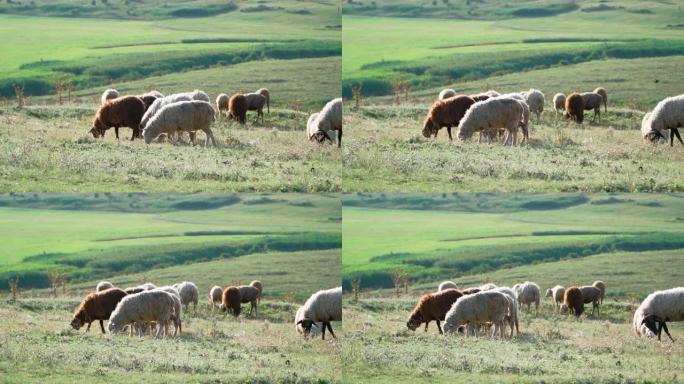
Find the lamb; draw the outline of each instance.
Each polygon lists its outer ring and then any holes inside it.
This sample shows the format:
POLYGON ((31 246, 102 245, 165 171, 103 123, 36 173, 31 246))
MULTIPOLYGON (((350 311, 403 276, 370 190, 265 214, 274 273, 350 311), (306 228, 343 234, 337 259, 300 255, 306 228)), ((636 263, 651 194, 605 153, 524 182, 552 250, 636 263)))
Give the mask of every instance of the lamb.
POLYGON ((109 101, 100 107, 93 120, 93 126, 89 132, 96 138, 103 137, 107 129, 114 127, 117 140, 119 139, 119 127, 130 127, 133 131, 131 140, 140 135, 139 126, 141 120, 145 112, 145 103, 139 97, 133 96, 124 96, 109 101))
POLYGON ((428 138, 433 135, 436 139, 438 132, 442 127, 446 127, 448 132, 449 140, 452 140, 451 127, 457 127, 468 110, 475 102, 471 97, 463 95, 459 95, 448 98, 444 100, 438 100, 432 105, 425 118, 422 131, 423 136, 428 138))
POLYGON ((554 302, 557 308, 563 303, 564 297, 565 289, 563 286, 557 285, 555 287, 547 289, 545 296, 546 297, 551 297, 554 302))
POLYGON ((216 107, 218 114, 218 116, 219 120, 224 110, 226 114, 228 110, 229 97, 226 93, 222 93, 217 96, 216 101, 216 107))
POLYGON ((263 108, 266 103, 266 97, 258 93, 249 93, 244 95, 247 101, 247 111, 257 111, 257 117, 256 121, 258 122, 260 116, 263 124, 264 121, 263 108))
POLYGON ((307 126, 307 131, 309 136, 309 140, 315 139, 320 142, 322 142, 321 137, 325 137, 333 143, 333 139, 329 136, 331 131, 337 131, 337 144, 338 148, 341 147, 342 135, 342 98, 337 98, 328 102, 314 118, 310 117, 307 126))
POLYGON ((104 105, 110 100, 118 98, 120 94, 119 93, 116 89, 106 89, 101 96, 101 103, 102 107, 104 105))
MULTIPOLYGON (((302 325, 302 321, 300 321, 304 319, 304 306, 300 306, 296 312, 294 321, 295 323, 295 327, 299 334, 305 335, 305 330, 302 325)), ((317 325, 313 324, 307 336, 316 337, 321 333, 321 329, 317 325)))
POLYGON ((526 102, 529 107, 530 111, 536 115, 537 119, 537 124, 541 123, 540 122, 540 116, 543 111, 545 102, 545 98, 543 93, 536 89, 531 89, 528 91, 522 92, 526 102))
POLYGON ((318 324, 315 322, 321 322, 322 338, 325 341, 325 330, 328 329, 334 338, 336 338, 330 323, 332 321, 342 321, 342 286, 330 289, 318 291, 311 296, 305 303, 303 307, 303 316, 301 320, 297 321, 297 325, 301 324, 305 335, 309 335, 313 326, 318 324))
POLYGON ((456 91, 452 89, 444 89, 439 93, 438 100, 443 100, 456 96, 456 91))
POLYGON ((672 342, 674 341, 666 325, 667 321, 684 321, 684 287, 677 287, 667 290, 657 291, 647 296, 635 312, 633 324, 636 334, 642 336, 658 335, 658 340, 661 340, 661 334, 663 329, 672 342))
POLYGON ((509 132, 505 144, 516 145, 517 130, 520 126, 523 119, 524 108, 519 101, 512 98, 501 98, 497 97, 473 104, 460 121, 458 134, 459 140, 465 140, 471 137, 473 133, 493 129, 504 128, 509 132))
MULTIPOLYGON (((108 330, 112 333, 118 333, 122 331, 125 325, 133 323, 142 323, 157 322, 157 331, 155 335, 158 338, 164 334, 172 317, 176 315, 174 311, 175 305, 175 301, 173 295, 167 292, 159 290, 151 290, 142 292, 124 297, 116 307, 109 318, 108 330)), ((143 337, 140 327, 139 329, 139 336, 143 337)))
POLYGON ((458 299, 463 296, 463 293, 453 288, 450 288, 433 293, 423 295, 412 311, 406 324, 407 328, 414 331, 424 322, 425 324, 425 332, 427 332, 429 321, 436 321, 439 333, 443 333, 440 322, 444 320, 447 313, 458 299))
POLYGON ((253 280, 249 285, 254 287, 258 289, 259 290, 259 294, 257 298, 257 302, 260 303, 263 291, 263 286, 262 282, 258 280, 253 280))
POLYGON ((517 284, 513 287, 516 294, 516 299, 518 300, 521 311, 523 307, 526 304, 528 312, 530 311, 531 303, 535 303, 535 312, 538 312, 538 309, 540 301, 540 288, 536 283, 527 281, 521 284, 517 284))
POLYGON ((110 288, 105 290, 89 293, 80 304, 74 315, 71 325, 74 329, 79 330, 85 323, 89 324, 85 332, 88 332, 93 321, 99 320, 103 335, 105 332, 103 321, 109 319, 111 314, 117 306, 117 304, 128 294, 120 288, 110 288))
POLYGON ((189 303, 193 303, 193 309, 196 313, 196 307, 198 303, 199 299, 199 289, 194 283, 185 281, 173 285, 173 288, 176 289, 179 294, 182 304, 186 307, 186 311, 189 307, 189 303))
POLYGON ((585 92, 580 94, 583 100, 584 104, 584 110, 593 110, 594 112, 592 119, 594 121, 598 115, 598 121, 600 124, 600 106, 603 101, 602 96, 596 93, 590 92, 585 92))
POLYGON ((250 303, 250 315, 254 309, 256 315, 258 314, 257 307, 257 301, 260 294, 259 289, 253 286, 249 285, 243 285, 237 287, 240 294, 240 299, 241 303, 250 303))
POLYGON ((107 281, 102 281, 98 283, 96 287, 96 292, 98 292, 106 290, 106 289, 113 288, 114 286, 111 282, 107 281))
POLYGON ((509 323, 511 329, 511 333, 510 337, 513 337, 513 331, 515 326, 516 334, 518 335, 520 334, 519 330, 518 313, 518 304, 515 293, 511 288, 505 287, 498 287, 493 290, 499 292, 506 294, 509 302, 509 309, 508 313, 505 317, 504 320, 509 323))
POLYGON ((248 105, 246 96, 242 93, 233 95, 229 98, 228 107, 228 115, 229 119, 237 120, 239 123, 244 125, 246 122, 246 114, 248 105))
POLYGON ((601 306, 605 296, 606 286, 604 282, 599 280, 600 281, 596 281, 591 285, 597 288, 601 291, 600 302, 601 306))
POLYGON ((564 118, 572 118, 575 122, 581 126, 583 126, 584 114, 584 101, 580 94, 577 93, 573 93, 566 97, 565 106, 564 118))
POLYGON ((558 113, 564 110, 565 106, 566 97, 565 94, 561 93, 556 93, 558 94, 555 94, 552 101, 555 114, 555 117, 558 118, 558 113))
POLYGON ((194 131, 201 130, 206 133, 205 147, 212 143, 215 147, 217 144, 210 127, 215 120, 214 110, 209 102, 194 100, 192 101, 182 101, 164 106, 161 110, 150 119, 143 130, 143 136, 146 144, 149 144, 151 141, 162 133, 172 134, 178 131, 194 131))
POLYGON ((674 136, 684 145, 684 143, 677 128, 684 126, 684 94, 681 95, 667 98, 658 103, 651 114, 650 123, 651 132, 656 135, 664 136, 659 133, 670 129, 670 146, 674 145, 674 136))
POLYGON ((441 283, 440 283, 438 287, 438 291, 442 291, 450 288, 457 289, 459 289, 458 288, 457 284, 452 281, 445 281, 441 283))
POLYGON ((222 299, 222 303, 218 308, 223 312, 230 310, 235 317, 238 317, 241 311, 241 302, 240 293, 237 287, 232 286, 230 287, 226 287, 223 291, 222 299))
POLYGON ((444 332, 447 334, 455 332, 461 327, 470 325, 474 329, 476 337, 479 337, 477 324, 488 323, 492 323, 494 327, 492 338, 498 333, 503 334, 503 323, 506 315, 510 313, 509 310, 510 303, 506 294, 495 291, 484 291, 472 295, 468 295, 458 299, 445 316, 444 332))
POLYGON ((600 316, 599 303, 601 296, 601 290, 594 286, 583 286, 579 288, 581 290, 584 304, 588 303, 592 303, 592 315, 595 309, 600 316))
POLYGON ((266 99, 267 111, 270 115, 270 91, 266 88, 261 88, 254 92, 261 95, 265 97, 266 99))
POLYGON ((592 92, 598 94, 602 97, 602 98, 604 106, 604 112, 607 112, 607 100, 608 98, 606 89, 602 87, 598 87, 592 92))
POLYGON ((571 287, 565 290, 563 302, 564 308, 567 308, 573 311, 574 316, 579 317, 583 313, 584 309, 584 301, 583 297, 582 292, 579 287, 571 287))
POLYGON ((216 286, 212 287, 209 293, 209 300, 213 310, 215 308, 217 303, 220 304, 222 300, 223 289, 219 286, 216 286))

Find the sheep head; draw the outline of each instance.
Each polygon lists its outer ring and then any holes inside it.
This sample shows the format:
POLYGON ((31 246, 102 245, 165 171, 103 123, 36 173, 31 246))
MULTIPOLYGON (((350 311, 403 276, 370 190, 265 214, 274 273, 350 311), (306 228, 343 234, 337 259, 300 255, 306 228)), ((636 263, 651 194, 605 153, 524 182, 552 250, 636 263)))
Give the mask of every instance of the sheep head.
MULTIPOLYGON (((646 326, 654 335, 659 335, 660 332, 658 325, 665 322, 662 319, 657 316, 653 315, 648 315, 642 320, 641 324, 646 326)), ((662 329, 662 325, 661 327, 660 329, 662 329)))
POLYGON ((317 132, 311 136, 310 140, 315 141, 320 144, 322 144, 327 140, 331 142, 332 143, 333 141, 331 137, 329 136, 327 132, 321 131, 317 132))
POLYGON ((432 135, 436 134, 438 132, 438 128, 431 118, 432 117, 427 117, 424 123, 423 130, 422 128, 422 133, 424 137, 428 138, 432 135))
POLYGON ((410 317, 406 324, 407 328, 411 330, 411 331, 415 331, 423 322, 422 314, 418 313, 410 317))
POLYGON ((311 332, 312 327, 314 326, 318 327, 318 326, 313 320, 306 318, 305 319, 299 320, 296 325, 301 325, 304 331, 304 335, 309 335, 311 332))
POLYGON ((81 312, 74 316, 74 317, 70 324, 75 330, 79 330, 85 323, 85 317, 83 313, 81 312))

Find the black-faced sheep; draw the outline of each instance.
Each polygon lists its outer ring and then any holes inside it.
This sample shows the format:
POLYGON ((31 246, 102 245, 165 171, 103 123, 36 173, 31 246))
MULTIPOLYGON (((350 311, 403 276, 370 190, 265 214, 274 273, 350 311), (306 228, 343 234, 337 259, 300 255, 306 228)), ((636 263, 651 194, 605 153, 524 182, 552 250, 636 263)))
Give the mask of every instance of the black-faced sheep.
POLYGON ((648 112, 643 117, 641 125, 641 129, 642 137, 647 140, 653 143, 656 143, 661 141, 667 143, 671 135, 669 130, 653 130, 651 126, 651 122, 652 112, 648 112))
POLYGON ((564 111, 566 98, 565 94, 561 93, 556 93, 558 94, 555 94, 552 101, 555 114, 555 117, 558 118, 558 113, 564 111))
POLYGON ((134 130, 130 140, 140 136, 139 124, 145 112, 145 104, 141 98, 134 96, 123 96, 109 101, 100 107, 95 116, 93 122, 93 126, 89 132, 96 138, 100 137, 104 137, 105 131, 112 127, 115 127, 116 138, 119 139, 119 127, 128 127, 134 130))
POLYGON ((236 317, 238 317, 241 311, 241 304, 240 293, 237 287, 232 286, 230 287, 226 287, 223 291, 222 299, 222 303, 219 308, 223 312, 230 310, 232 314, 236 317))
POLYGON ((452 281, 445 281, 441 283, 440 283, 437 291, 442 291, 449 288, 458 289, 458 288, 457 284, 452 281))
POLYGON ((270 115, 270 91, 266 88, 261 88, 254 92, 261 95, 265 97, 266 99, 267 111, 270 115))
POLYGON ((314 338, 321 334, 322 331, 318 325, 312 324, 308 331, 304 329, 302 325, 304 318, 304 313, 305 307, 301 305, 296 312, 294 321, 296 330, 299 334, 314 338))
POLYGON ((591 285, 597 288, 601 291, 600 302, 601 305, 605 296, 606 288, 606 284, 602 281, 596 281, 591 285))
POLYGON ((192 132, 200 130, 206 134, 205 147, 211 143, 215 146, 217 145, 211 129, 211 125, 215 120, 215 113, 210 103, 203 101, 194 100, 192 101, 182 101, 164 106, 161 110, 150 119, 143 130, 143 136, 146 144, 150 143, 163 132, 170 136, 178 131, 187 131, 192 132))
POLYGON ((438 100, 443 100, 456 96, 456 91, 452 89, 443 89, 439 94, 438 96, 438 100))
POLYGON ((608 98, 606 89, 602 87, 597 87, 593 92, 597 94, 601 95, 603 101, 604 107, 604 112, 607 112, 607 102, 608 98))
POLYGON ((342 321, 342 288, 339 287, 331 289, 318 291, 311 296, 305 303, 303 307, 303 318, 296 323, 301 324, 305 335, 309 335, 313 326, 318 322, 321 322, 322 339, 325 339, 326 327, 335 339, 336 337, 330 323, 332 321, 342 321))
MULTIPOLYGON (((155 337, 159 338, 164 335, 170 321, 175 314, 175 301, 172 294, 159 290, 150 290, 131 295, 128 295, 121 300, 109 318, 108 330, 112 333, 118 333, 122 331, 125 326, 135 323, 140 324, 153 322, 157 323, 157 331, 155 337)), ((139 327, 139 336, 143 336, 141 327, 139 327)))
POLYGON ((110 100, 118 98, 120 94, 119 93, 116 89, 106 89, 101 96, 101 105, 103 105, 109 101, 110 100))
POLYGON ((647 296, 635 312, 633 321, 633 325, 635 333, 640 336, 647 336, 656 335, 660 341, 663 329, 672 342, 674 341, 665 323, 675 321, 684 321, 684 286, 661 291, 657 291, 647 296))
POLYGON ((88 294, 81 303, 75 313, 71 325, 76 330, 80 329, 85 323, 89 324, 85 332, 89 331, 92 322, 98 320, 103 334, 106 333, 102 322, 109 319, 111 314, 116 309, 117 305, 128 293, 118 288, 110 288, 105 290, 88 294))
POLYGON ((342 133, 342 98, 337 98, 330 101, 324 106, 320 112, 315 115, 310 116, 307 126, 307 132, 310 140, 315 140, 321 143, 323 138, 330 140, 331 144, 334 140, 330 136, 332 131, 337 131, 337 144, 338 148, 341 147, 342 133))
POLYGON ((229 98, 228 109, 228 115, 229 119, 233 119, 244 125, 246 122, 247 100, 244 94, 234 94, 229 98))
POLYGON ((572 93, 566 97, 564 117, 566 118, 572 118, 575 122, 581 126, 583 125, 584 115, 584 103, 583 99, 581 95, 577 93, 572 93))
POLYGON ((583 100, 584 106, 584 110, 593 110, 594 112, 592 119, 593 122, 598 116, 598 121, 600 124, 600 107, 603 101, 602 96, 596 93, 590 92, 585 92, 580 94, 583 100))
POLYGON ((497 333, 503 335, 504 319, 509 312, 510 302, 506 294, 492 290, 464 296, 458 299, 445 316, 444 330, 445 334, 456 332, 461 327, 470 326, 475 332, 476 337, 480 336, 478 330, 479 324, 486 323, 490 323, 494 325, 492 337, 496 336, 497 333))
POLYGON ((569 309, 573 311, 574 316, 579 317, 584 311, 584 301, 583 297, 582 292, 579 287, 571 287, 565 290, 564 298, 563 302, 564 307, 569 309))
POLYGON ((434 293, 430 293, 423 295, 410 315, 406 324, 408 329, 414 331, 423 323, 425 323, 425 331, 427 332, 429 322, 435 320, 440 334, 443 333, 440 321, 444 321, 447 313, 458 299, 463 296, 463 293, 454 288, 449 288, 434 293))
POLYGON ((684 143, 677 128, 684 126, 684 94, 682 95, 667 98, 658 103, 651 114, 650 121, 651 131, 657 135, 663 131, 670 130, 670 143, 672 147, 674 144, 674 136, 684 145, 684 143))
POLYGON ((258 122, 260 116, 263 124, 264 120, 263 108, 266 103, 266 97, 258 93, 249 93, 244 95, 247 101, 247 111, 257 111, 257 116, 256 121, 258 122))
POLYGON ((438 132, 442 127, 446 127, 448 132, 449 140, 452 140, 451 127, 457 127, 468 110, 475 102, 471 97, 463 95, 458 95, 442 100, 438 100, 432 105, 425 118, 423 125, 422 133, 424 137, 428 138, 432 136, 436 138, 438 132))

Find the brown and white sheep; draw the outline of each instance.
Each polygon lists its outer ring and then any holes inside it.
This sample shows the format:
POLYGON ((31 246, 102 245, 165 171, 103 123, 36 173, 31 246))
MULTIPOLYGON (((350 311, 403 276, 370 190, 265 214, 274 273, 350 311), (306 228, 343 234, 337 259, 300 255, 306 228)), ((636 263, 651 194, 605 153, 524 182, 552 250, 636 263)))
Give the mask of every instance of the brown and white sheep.
POLYGON ((581 126, 583 126, 584 114, 584 101, 581 95, 577 93, 572 93, 566 97, 564 117, 566 118, 572 118, 575 122, 581 126))
POLYGON ((579 317, 583 313, 584 309, 584 301, 583 297, 582 292, 579 287, 571 287, 566 289, 563 302, 565 307, 571 310, 576 317, 579 317))
POLYGON ((431 107, 424 121, 422 132, 424 137, 429 138, 431 135, 436 138, 438 132, 442 127, 446 127, 448 132, 449 140, 452 140, 451 128, 458 126, 461 120, 467 111, 475 102, 471 97, 464 95, 458 95, 442 100, 436 101, 431 107))
POLYGON ((127 294, 124 290, 117 288, 110 288, 105 290, 88 294, 81 303, 75 313, 70 325, 76 330, 80 329, 85 323, 89 324, 85 332, 89 331, 92 322, 98 320, 103 334, 105 333, 103 321, 108 319, 118 304, 127 294))
POLYGON ((601 291, 600 302, 601 306, 605 296, 606 286, 604 282, 599 280, 597 280, 591 285, 597 288, 601 291))
POLYGON ((232 286, 224 289, 222 297, 222 303, 219 308, 223 312, 230 310, 232 314, 236 317, 238 317, 241 311, 241 303, 240 292, 237 287, 232 286))
POLYGON ((597 87, 593 92, 597 94, 601 95, 601 96, 603 100, 604 108, 604 112, 607 112, 607 100, 608 98, 606 89, 602 87, 597 87))
POLYGON ((464 294, 456 289, 452 288, 437 292, 425 294, 421 298, 410 315, 406 324, 409 329, 414 331, 423 323, 425 323, 425 331, 427 332, 429 322, 435 320, 440 334, 443 333, 440 322, 444 321, 446 314, 454 303, 464 294))
POLYGON ((600 107, 603 101, 602 96, 596 93, 592 92, 585 92, 580 94, 582 98, 584 103, 584 110, 593 110, 594 112, 592 119, 593 122, 598 116, 598 121, 600 124, 600 107))
POLYGON ((601 290, 594 286, 581 286, 580 289, 582 293, 583 301, 585 304, 592 303, 592 315, 595 309, 600 316, 599 304, 601 297, 601 290))
POLYGON ((119 139, 119 127, 130 127, 133 131, 131 138, 132 141, 136 137, 140 137, 140 130, 139 126, 146 109, 144 101, 140 98, 136 96, 125 96, 109 101, 100 107, 93 120, 93 126, 89 132, 96 138, 103 137, 107 129, 114 127, 115 129, 116 138, 119 139))
POLYGON ((265 97, 266 98, 267 112, 268 113, 270 114, 270 91, 266 88, 261 88, 254 92, 261 95, 265 97))
POLYGON ((557 285, 552 288, 547 289, 545 296, 546 297, 551 297, 554 302, 557 311, 562 303, 563 304, 565 289, 563 286, 557 285))
POLYGON ((235 94, 230 97, 228 104, 228 115, 229 119, 233 119, 244 125, 246 122, 247 103, 247 99, 244 94, 235 94))

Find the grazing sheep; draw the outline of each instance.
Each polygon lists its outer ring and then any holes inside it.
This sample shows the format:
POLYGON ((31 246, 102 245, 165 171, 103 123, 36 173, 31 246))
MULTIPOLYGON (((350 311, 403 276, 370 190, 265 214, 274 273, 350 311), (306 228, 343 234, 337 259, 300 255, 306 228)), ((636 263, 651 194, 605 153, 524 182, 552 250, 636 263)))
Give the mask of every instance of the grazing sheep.
POLYGON ((530 111, 536 115, 537 119, 537 124, 541 123, 540 122, 540 116, 543 111, 545 102, 545 98, 544 94, 540 91, 536 89, 531 89, 528 91, 522 92, 526 102, 529 107, 530 111))
POLYGON ((145 105, 145 110, 147 111, 152 104, 158 99, 164 97, 164 95, 157 91, 152 91, 146 93, 139 96, 143 101, 145 105))
POLYGON ((333 144, 336 140, 336 136, 331 136, 326 132, 319 131, 316 121, 318 117, 319 113, 317 112, 310 115, 307 122, 307 134, 310 141, 314 141, 319 144, 323 144, 327 138, 333 144))
POLYGON ((584 301, 583 297, 582 292, 579 287, 571 287, 565 290, 563 302, 564 308, 571 309, 575 317, 579 317, 583 313, 584 309, 584 301))
POLYGON ((644 116, 642 120, 641 127, 641 132, 644 139, 648 140, 653 143, 656 143, 661 141, 667 143, 670 137, 670 132, 667 130, 662 130, 658 131, 656 130, 652 130, 651 125, 652 112, 647 112, 644 116))
POLYGON ((425 332, 427 332, 429 322, 435 320, 440 334, 443 333, 441 326, 440 321, 444 321, 446 314, 458 299, 463 296, 463 293, 453 288, 449 288, 434 293, 430 293, 423 295, 412 311, 406 324, 407 328, 414 332, 422 323, 425 323, 425 332))
POLYGON ((116 309, 117 305, 128 293, 118 288, 110 288, 104 290, 88 294, 80 304, 74 315, 71 325, 74 329, 79 330, 85 323, 89 324, 85 332, 89 331, 92 322, 98 320, 103 334, 106 333, 102 322, 109 319, 111 314, 116 309))
POLYGON ((581 126, 583 126, 584 114, 584 101, 581 95, 577 93, 572 93, 566 97, 564 117, 566 118, 572 118, 575 122, 581 126))
POLYGON ((536 283, 527 281, 521 284, 517 284, 513 287, 516 294, 516 298, 519 303, 521 311, 524 305, 527 305, 527 311, 530 312, 531 303, 535 303, 535 312, 538 312, 538 309, 540 301, 540 287, 536 283))
POLYGON ((220 304, 222 300, 223 289, 219 286, 215 286, 213 287, 212 287, 209 293, 209 300, 212 307, 212 310, 215 309, 217 302, 220 306, 220 304))
MULTIPOLYGON (((171 135, 177 131, 189 131, 191 132, 200 130, 206 133, 205 147, 212 143, 216 147, 216 141, 210 127, 215 120, 214 110, 208 102, 202 101, 194 100, 192 101, 182 101, 164 106, 161 110, 150 119, 143 130, 143 135, 146 145, 162 133, 171 135)), ((191 141, 195 144, 194 140, 191 141)))
POLYGON ((249 93, 244 95, 247 101, 247 111, 256 111, 257 115, 256 122, 261 118, 262 124, 264 121, 263 108, 266 103, 266 97, 258 93, 249 93))
POLYGON ((258 280, 253 280, 249 285, 254 287, 258 289, 259 293, 258 297, 257 298, 257 302, 260 303, 263 291, 263 286, 262 282, 258 280))
POLYGON ((565 94, 561 93, 556 93, 558 94, 555 94, 552 101, 555 114, 555 117, 558 118, 558 113, 564 110, 565 106, 566 97, 565 94))
POLYGON ((674 341, 665 323, 673 321, 684 321, 684 287, 678 287, 667 290, 657 291, 647 296, 635 312, 633 323, 634 330, 638 336, 651 336, 656 335, 660 341, 662 330, 664 330, 673 343, 674 341))
POLYGON ((592 303, 592 315, 595 309, 600 316, 599 304, 601 296, 601 290, 594 286, 584 286, 580 287, 580 291, 581 289, 584 304, 592 303))
POLYGON ((247 100, 244 94, 234 94, 229 98, 228 107, 228 115, 229 119, 237 120, 239 123, 244 125, 246 122, 246 114, 248 105, 247 100))
POLYGON ((608 98, 606 89, 602 87, 597 87, 593 92, 597 94, 601 95, 603 101, 604 107, 604 112, 607 112, 607 100, 608 98))
POLYGON ((485 291, 470 295, 464 296, 458 299, 445 316, 444 332, 447 334, 457 331, 460 327, 469 325, 474 329, 476 337, 479 337, 477 324, 487 323, 491 323, 495 326, 491 337, 495 337, 497 333, 503 334, 503 325, 505 317, 509 313, 509 300, 507 295, 503 293, 495 291, 485 291))
POLYGON ((596 281, 591 285, 597 288, 601 291, 600 302, 601 306, 605 296, 606 286, 604 282, 602 281, 596 281))
POLYGON ((115 287, 114 286, 111 282, 107 281, 102 281, 98 283, 96 287, 96 292, 98 292, 111 288, 115 287))
POLYGON ((224 110, 227 114, 228 109, 229 97, 226 93, 222 93, 217 96, 216 101, 216 106, 218 113, 219 120, 224 110))
MULTIPOLYGON (((174 310, 175 306, 174 296, 167 292, 159 290, 151 290, 142 292, 124 297, 119 303, 111 314, 109 319, 108 330, 112 333, 118 333, 122 331, 125 326, 134 323, 139 324, 153 322, 157 323, 157 330, 155 337, 159 338, 165 334, 169 322, 175 314, 174 310)), ((141 338, 143 337, 142 328, 138 327, 139 334, 141 338)))
POLYGON ((334 141, 330 136, 330 131, 337 131, 337 144, 338 148, 341 147, 342 135, 342 98, 337 98, 328 102, 315 117, 310 116, 309 121, 307 124, 307 129, 309 140, 315 140, 320 143, 324 141, 323 138, 327 138, 331 143, 334 141))
MULTIPOLYGON (((294 322, 297 330, 299 334, 305 335, 305 330, 302 325, 302 321, 300 321, 304 319, 304 306, 300 306, 296 312, 294 322)), ((314 324, 311 327, 307 336, 311 336, 312 338, 316 337, 321 334, 321 328, 314 324)))
POLYGON ((432 105, 425 118, 422 131, 423 136, 427 138, 433 135, 436 139, 438 132, 442 127, 446 127, 448 132, 449 140, 452 140, 451 127, 457 127, 468 110, 475 102, 472 98, 464 95, 459 95, 448 98, 444 100, 438 100, 432 105))
POLYGON ((267 111, 270 115, 270 92, 268 89, 264 88, 261 88, 254 92, 261 95, 265 97, 266 99, 267 111))
POLYGON ((200 100, 192 97, 203 97, 204 93, 200 91, 201 92, 196 93, 192 92, 173 94, 168 96, 159 98, 153 102, 151 106, 148 108, 140 122, 140 130, 144 129, 144 128, 151 118, 153 117, 164 107, 171 104, 182 101, 200 100))
POLYGON ((480 291, 485 291, 492 290, 498 288, 497 285, 496 285, 492 283, 487 283, 478 287, 480 291))
POLYGON ((241 304, 240 293, 237 287, 232 286, 224 289, 222 297, 222 303, 219 308, 223 312, 230 310, 232 314, 236 317, 238 317, 241 311, 241 304))
POLYGON ((178 291, 175 287, 169 286, 163 286, 155 289, 169 293, 173 296, 174 300, 174 313, 170 319, 174 325, 174 331, 173 335, 174 337, 178 334, 182 333, 182 304, 181 297, 178 291))
POLYGON ((305 303, 303 307, 303 317, 296 324, 301 324, 305 335, 309 335, 313 326, 318 322, 321 322, 322 338, 325 341, 325 332, 327 328, 335 339, 336 337, 330 323, 332 321, 342 321, 342 287, 337 287, 331 289, 318 291, 311 296, 305 303))
POLYGON ((670 130, 670 146, 674 145, 674 136, 684 145, 684 143, 677 128, 684 126, 684 94, 681 95, 667 98, 658 103, 651 114, 650 122, 651 130, 654 134, 658 135, 663 131, 670 130))
POLYGON ((555 287, 547 289, 545 296, 546 297, 551 297, 554 302, 556 307, 559 308, 559 306, 563 303, 564 297, 565 289, 563 286, 557 285, 555 287))
POLYGON ((584 110, 593 110, 594 112, 592 119, 594 121, 598 115, 598 121, 600 124, 600 107, 603 100, 602 96, 596 93, 590 92, 585 92, 580 94, 583 100, 584 104, 584 110))
POLYGON ((173 285, 173 288, 177 290, 179 294, 182 304, 186 307, 186 311, 189 307, 189 303, 193 303, 193 309, 196 313, 196 307, 198 303, 199 299, 199 289, 194 283, 185 281, 173 285))
POLYGON ((520 102, 511 98, 499 98, 497 97, 473 104, 467 111, 461 120, 459 126, 458 136, 460 140, 465 140, 471 137, 473 133, 493 129, 503 128, 509 132, 505 144, 516 145, 517 131, 523 120, 524 109, 520 102))
POLYGON ((120 94, 119 93, 116 89, 106 89, 101 96, 101 105, 105 104, 110 100, 118 98, 120 94))
POLYGON ((124 96, 112 100, 101 106, 97 112, 93 120, 93 126, 89 132, 96 138, 104 137, 105 131, 114 126, 115 130, 116 138, 119 139, 119 127, 130 127, 133 131, 131 140, 139 136, 139 124, 145 112, 145 103, 139 97, 133 96, 124 96))
POLYGON ((258 315, 257 307, 257 303, 260 292, 258 288, 254 286, 248 285, 237 286, 240 294, 240 299, 241 303, 250 303, 250 310, 249 314, 251 315, 253 309, 256 315, 258 315))
POLYGON ((467 288, 460 291, 465 295, 469 295, 477 293, 481 291, 480 289, 475 287, 470 287, 472 288, 467 288))
POLYGON ((443 100, 456 96, 456 91, 452 89, 444 89, 439 93, 438 98, 438 100, 443 100))
POLYGON ((513 337, 514 326, 515 328, 516 334, 519 335, 518 308, 518 304, 515 293, 511 288, 507 287, 499 287, 493 290, 507 295, 507 299, 509 299, 509 310, 507 314, 504 319, 510 325, 511 331, 510 337, 513 337))
POLYGON ((445 281, 441 283, 440 283, 437 291, 442 291, 450 288, 457 289, 459 289, 458 288, 457 284, 452 281, 445 281))

